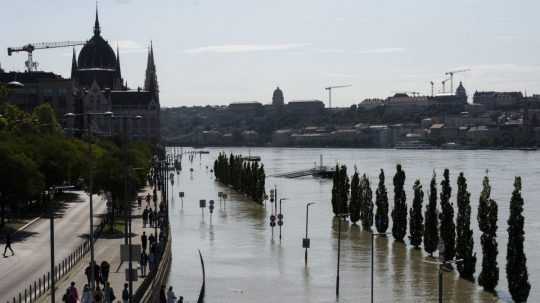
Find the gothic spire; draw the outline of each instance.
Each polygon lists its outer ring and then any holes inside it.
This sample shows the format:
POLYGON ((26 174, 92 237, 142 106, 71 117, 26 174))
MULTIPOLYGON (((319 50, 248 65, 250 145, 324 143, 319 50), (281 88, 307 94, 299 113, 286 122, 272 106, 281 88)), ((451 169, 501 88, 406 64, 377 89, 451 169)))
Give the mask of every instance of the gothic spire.
POLYGON ((72 79, 76 78, 77 71, 77 67, 76 52, 74 47, 73 49, 72 63, 71 72, 71 77, 72 79))
POLYGON ((116 57, 117 57, 116 68, 116 72, 119 78, 121 78, 121 73, 120 58, 119 49, 117 44, 116 57))
POLYGON ((147 63, 146 74, 144 88, 146 90, 154 93, 156 98, 156 101, 159 102, 159 89, 156 70, 153 52, 153 48, 152 41, 149 48, 147 63))
POLYGON ((96 9, 95 20, 94 31, 94 35, 100 35, 101 30, 100 29, 99 19, 98 14, 98 5, 96 1, 96 9))

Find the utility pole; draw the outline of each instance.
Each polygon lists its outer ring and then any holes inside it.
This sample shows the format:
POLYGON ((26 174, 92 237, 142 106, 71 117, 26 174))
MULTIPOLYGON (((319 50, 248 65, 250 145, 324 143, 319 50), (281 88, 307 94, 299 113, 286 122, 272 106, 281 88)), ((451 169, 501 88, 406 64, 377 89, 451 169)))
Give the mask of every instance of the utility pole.
POLYGON ((305 265, 307 268, 308 260, 308 248, 310 248, 310 240, 308 236, 308 231, 309 211, 309 206, 315 204, 315 202, 311 202, 306 204, 306 230, 305 237, 303 240, 303 248, 305 248, 305 265))
POLYGON ((54 238, 54 213, 53 209, 49 205, 50 217, 50 258, 51 272, 50 270, 51 278, 51 302, 55 302, 55 267, 54 238))

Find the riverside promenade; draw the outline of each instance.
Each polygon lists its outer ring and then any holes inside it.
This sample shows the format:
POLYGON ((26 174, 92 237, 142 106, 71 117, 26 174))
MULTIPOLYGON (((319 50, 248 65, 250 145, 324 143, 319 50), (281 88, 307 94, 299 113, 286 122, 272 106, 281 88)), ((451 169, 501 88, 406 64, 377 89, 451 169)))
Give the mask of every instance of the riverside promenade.
MULTIPOLYGON (((110 265, 110 269, 108 281, 113 289, 117 300, 121 300, 122 291, 126 282, 126 271, 128 268, 128 262, 121 262, 120 253, 120 247, 125 243, 124 235, 120 236, 110 237, 105 235, 96 238, 94 245, 95 256, 95 260, 98 265, 103 261, 107 261, 110 265)), ((73 268, 70 272, 60 279, 57 283, 57 288, 55 298, 55 302, 62 302, 62 297, 71 282, 75 282, 80 296, 82 296, 84 285, 88 283, 85 271, 90 262, 90 255, 88 252, 73 268)), ((144 231, 148 237, 154 233, 154 228, 143 228, 142 213, 146 205, 144 198, 140 209, 135 205, 132 211, 131 233, 132 241, 132 245, 140 245, 142 241, 140 237, 144 231)), ((133 282, 133 292, 134 294, 145 279, 141 275, 140 265, 137 261, 132 261, 132 268, 137 271, 138 276, 138 280, 133 282)), ((142 191, 138 195, 143 197, 152 192, 151 187, 147 187, 142 191)), ((50 292, 40 298, 39 302, 50 302, 50 292)), ((158 206, 161 199, 161 192, 158 192, 158 206)), ((139 260, 138 256, 133 256, 133 260, 139 260)), ((150 206, 153 208, 153 201, 150 206)), ((147 273, 149 272, 147 264, 147 273)), ((101 284, 100 288, 104 289, 101 284)), ((119 218, 118 220, 124 220, 119 218)), ((157 233, 159 234, 159 228, 157 233)))

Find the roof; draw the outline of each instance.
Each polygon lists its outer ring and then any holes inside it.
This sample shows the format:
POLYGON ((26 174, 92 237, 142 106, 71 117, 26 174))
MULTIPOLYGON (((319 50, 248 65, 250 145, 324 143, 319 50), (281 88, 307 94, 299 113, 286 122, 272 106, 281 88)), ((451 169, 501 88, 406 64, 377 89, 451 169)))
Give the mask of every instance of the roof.
POLYGON ((7 83, 15 81, 25 84, 26 83, 36 83, 42 80, 57 80, 64 79, 59 75, 49 72, 37 71, 35 72, 0 72, 0 83, 7 83))
POLYGON ((128 91, 111 91, 111 98, 113 106, 147 106, 151 102, 152 98, 152 93, 147 91, 130 90, 128 91))

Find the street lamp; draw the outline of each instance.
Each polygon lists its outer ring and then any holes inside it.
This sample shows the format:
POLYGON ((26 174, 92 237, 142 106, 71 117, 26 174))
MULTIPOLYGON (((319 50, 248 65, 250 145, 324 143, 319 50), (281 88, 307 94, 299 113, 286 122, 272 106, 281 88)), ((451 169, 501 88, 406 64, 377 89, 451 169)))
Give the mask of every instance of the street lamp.
POLYGON ((281 242, 282 234, 282 227, 284 223, 283 220, 284 217, 282 213, 282 202, 283 200, 287 200, 287 198, 281 198, 279 201, 279 214, 277 215, 279 228, 279 238, 281 242))
POLYGON ((375 302, 374 301, 374 240, 376 236, 381 236, 386 237, 384 236, 388 235, 392 233, 378 233, 372 232, 371 235, 371 303, 375 302))
POLYGON ((73 118, 77 116, 87 116, 87 124, 88 146, 89 177, 88 189, 89 199, 89 206, 90 210, 89 214, 90 226, 89 238, 90 244, 90 256, 91 262, 90 279, 90 287, 93 291, 95 286, 95 273, 94 266, 95 262, 94 245, 94 231, 93 216, 94 218, 93 209, 93 175, 92 168, 93 170, 92 153, 92 144, 91 139, 92 135, 90 125, 90 120, 92 116, 103 116, 110 117, 113 113, 109 111, 102 113, 84 113, 76 114, 71 112, 64 115, 67 118, 73 118))
POLYGON ((337 263, 337 267, 336 286, 336 297, 339 297, 339 285, 340 279, 339 275, 340 271, 340 252, 341 232, 341 221, 349 215, 345 213, 341 213, 343 214, 338 214, 336 215, 338 219, 338 246, 337 263))
POLYGON ((438 302, 441 303, 443 302, 443 267, 448 265, 460 263, 464 261, 463 259, 457 259, 455 260, 451 260, 438 262, 432 261, 423 261, 426 263, 438 265, 438 302))
POLYGON ((308 258, 308 248, 310 248, 310 240, 308 236, 308 230, 309 210, 309 206, 315 204, 315 202, 311 202, 306 204, 306 232, 305 237, 302 242, 303 249, 304 247, 305 249, 305 265, 307 268, 308 258))

